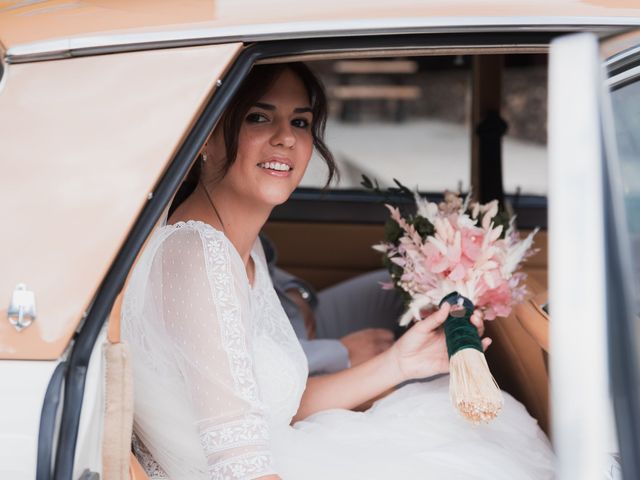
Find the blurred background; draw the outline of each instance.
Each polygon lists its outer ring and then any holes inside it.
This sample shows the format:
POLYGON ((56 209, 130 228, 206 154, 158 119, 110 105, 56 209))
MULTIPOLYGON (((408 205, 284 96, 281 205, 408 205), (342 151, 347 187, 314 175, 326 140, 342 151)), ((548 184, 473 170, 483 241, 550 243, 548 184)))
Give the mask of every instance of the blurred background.
MULTIPOLYGON (((466 56, 456 55, 384 59, 316 61, 309 64, 324 82, 329 97, 330 115, 327 127, 327 142, 339 164, 342 179, 333 187, 344 189, 360 188, 361 175, 365 174, 383 185, 390 185, 394 177, 409 187, 423 191, 440 192, 446 189, 467 191, 470 182, 471 142, 470 133, 471 59, 466 56)), ((502 80, 502 117, 509 126, 503 140, 503 173, 504 191, 508 194, 547 195, 547 169, 546 134, 547 68, 545 55, 526 55, 506 56, 502 80)), ((314 157, 300 187, 323 187, 326 177, 326 170, 322 161, 314 157)))

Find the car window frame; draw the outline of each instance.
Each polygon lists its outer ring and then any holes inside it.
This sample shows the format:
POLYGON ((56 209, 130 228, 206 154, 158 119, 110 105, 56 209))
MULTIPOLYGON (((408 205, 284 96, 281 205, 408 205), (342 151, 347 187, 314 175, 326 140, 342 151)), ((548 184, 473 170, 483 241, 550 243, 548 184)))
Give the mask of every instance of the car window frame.
POLYGON ((623 478, 638 478, 640 474, 640 381, 640 343, 636 337, 638 327, 634 325, 634 285, 629 238, 622 186, 620 162, 618 157, 612 96, 615 91, 633 83, 640 82, 640 31, 637 32, 637 44, 604 60, 603 66, 607 71, 607 81, 603 88, 603 137, 605 141, 604 164, 606 224, 606 253, 608 300, 607 311, 609 334, 609 359, 612 396, 623 478))
MULTIPOLYGON (((382 206, 384 202, 390 202, 396 205, 405 205, 410 206, 414 204, 413 200, 403 196, 383 198, 374 193, 359 189, 322 189, 305 187, 296 189, 287 202, 274 208, 268 221, 285 222, 320 222, 362 224, 383 224, 388 217, 388 211, 382 206)), ((510 205, 517 218, 517 225, 519 229, 529 230, 536 228, 547 231, 547 197, 540 195, 530 195, 504 194, 505 202, 510 205)), ((441 201, 443 197, 443 192, 419 192, 431 201, 441 201)), ((464 196, 469 192, 461 192, 464 196)))
POLYGON ((605 224, 603 172, 604 166, 602 128, 602 83, 604 79, 599 52, 598 38, 590 32, 561 37, 552 43, 549 60, 549 227, 552 233, 549 245, 549 291, 551 315, 559 321, 550 321, 550 341, 553 352, 550 356, 551 400, 554 413, 552 435, 556 457, 556 475, 560 478, 600 479, 606 471, 614 424, 611 410, 607 321, 607 300, 605 250, 605 224), (581 83, 574 80, 576 71, 580 73, 581 83))
POLYGON ((250 44, 241 52, 225 74, 215 94, 211 97, 157 184, 150 199, 142 209, 98 289, 94 300, 78 330, 69 356, 54 470, 54 478, 71 478, 88 364, 96 341, 116 299, 121 290, 139 252, 194 161, 201 147, 237 91, 253 65, 261 62, 280 61, 323 53, 333 55, 341 52, 384 51, 430 51, 449 48, 471 49, 478 48, 499 50, 503 53, 511 47, 514 52, 534 46, 547 48, 552 39, 567 32, 559 29, 554 31, 519 31, 506 33, 479 31, 456 33, 399 34, 371 35, 356 37, 311 38, 300 40, 281 40, 250 44))

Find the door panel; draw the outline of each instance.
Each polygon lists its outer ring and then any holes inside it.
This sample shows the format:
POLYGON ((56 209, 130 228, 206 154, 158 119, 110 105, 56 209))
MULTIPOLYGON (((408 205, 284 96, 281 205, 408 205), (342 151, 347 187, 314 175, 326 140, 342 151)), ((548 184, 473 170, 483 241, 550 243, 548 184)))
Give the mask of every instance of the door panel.
POLYGON ((609 320, 611 352, 611 371, 612 391, 624 478, 637 478, 640 473, 640 202, 640 32, 636 31, 609 40, 603 44, 602 52, 614 52, 606 61, 610 77, 608 81, 609 92, 604 103, 606 119, 603 130, 606 143, 606 151, 607 233, 608 284, 610 292, 609 307, 609 320))
POLYGON ((553 424, 552 435, 556 452, 559 479, 601 479, 607 464, 607 452, 616 447, 610 443, 613 422, 610 413, 607 343, 605 267, 604 256, 603 167, 601 131, 601 97, 603 81, 597 38, 590 34, 580 34, 558 38, 552 42, 550 53, 549 86, 549 228, 551 234, 549 248, 549 269, 551 318, 551 364, 553 424))
POLYGON ((2 401, 2 408, 0 412, 0 479, 30 480, 36 479, 36 463, 38 448, 38 435, 42 406, 50 379, 59 362, 53 361, 1 361, 0 366, 0 397, 2 401))
POLYGON ((22 332, 18 332, 7 322, 0 323, 0 359, 57 359, 67 345, 114 257, 157 181, 215 88, 217 82, 242 45, 234 44, 127 53, 6 66, 0 92, 0 177, 0 203, 5 206, 2 219, 10 234, 4 236, 0 260, 2 267, 0 290, 3 298, 9 298, 17 284, 24 283, 36 296, 38 319, 22 332))

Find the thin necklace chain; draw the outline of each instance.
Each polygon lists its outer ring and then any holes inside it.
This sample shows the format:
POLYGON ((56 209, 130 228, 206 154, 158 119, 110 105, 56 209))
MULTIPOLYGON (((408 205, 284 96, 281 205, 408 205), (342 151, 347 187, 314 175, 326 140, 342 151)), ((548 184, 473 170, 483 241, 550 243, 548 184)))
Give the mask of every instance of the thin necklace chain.
MULTIPOLYGON (((216 207, 212 200, 210 195, 201 179, 200 178, 199 184, 202 188, 216 216, 221 223, 222 231, 226 234, 223 221, 216 207)), ((250 262, 248 267, 251 271, 251 276, 247 270, 247 279, 251 287, 255 283, 255 270, 256 268, 252 258, 250 256, 250 262), (251 277, 253 277, 253 284, 250 280, 251 277)))
POLYGON ((202 188, 216 216, 220 222, 222 229, 223 233, 225 231, 224 223, 215 205, 212 200, 210 195, 201 179, 198 184, 202 187, 202 188))

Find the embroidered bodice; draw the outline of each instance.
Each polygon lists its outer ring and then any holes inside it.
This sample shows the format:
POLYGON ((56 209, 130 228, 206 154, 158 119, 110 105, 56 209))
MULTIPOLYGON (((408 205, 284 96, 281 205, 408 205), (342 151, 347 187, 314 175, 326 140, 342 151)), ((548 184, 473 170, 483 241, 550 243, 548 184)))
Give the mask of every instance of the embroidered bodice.
MULTIPOLYGON (((307 377, 306 359, 272 286, 259 239, 251 252, 256 267, 254 283, 250 285, 243 262, 234 247, 223 233, 202 222, 190 221, 161 227, 154 233, 137 264, 124 297, 122 318, 123 334, 133 353, 135 392, 134 430, 141 441, 170 478, 235 479, 253 478, 275 472, 271 458, 270 435, 274 429, 286 428, 297 410, 307 377)), ((147 462, 146 468, 160 476, 157 466, 147 462)))

